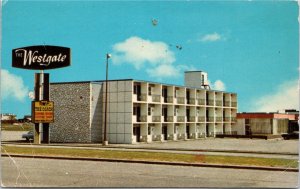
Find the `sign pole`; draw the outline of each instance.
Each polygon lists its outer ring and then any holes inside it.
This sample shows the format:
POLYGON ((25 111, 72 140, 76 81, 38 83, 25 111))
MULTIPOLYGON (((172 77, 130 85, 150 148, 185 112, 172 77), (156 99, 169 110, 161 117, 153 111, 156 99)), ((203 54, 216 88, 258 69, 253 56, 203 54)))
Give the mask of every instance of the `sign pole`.
MULTIPOLYGON (((40 94, 41 90, 40 89, 41 85, 40 84, 40 79, 41 81, 40 75, 39 73, 35 73, 35 99, 33 100, 38 101, 40 100, 40 94)), ((40 126, 40 123, 35 123, 34 130, 34 144, 41 144, 40 126)), ((32 104, 32 115, 34 115, 34 107, 32 104)))

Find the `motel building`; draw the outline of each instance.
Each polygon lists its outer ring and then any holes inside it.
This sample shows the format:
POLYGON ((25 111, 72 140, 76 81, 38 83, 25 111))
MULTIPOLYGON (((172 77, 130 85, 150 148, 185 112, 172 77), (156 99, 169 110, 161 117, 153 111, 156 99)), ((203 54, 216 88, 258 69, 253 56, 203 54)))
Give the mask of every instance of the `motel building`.
POLYGON ((235 125, 233 125, 233 129, 237 132, 238 135, 253 135, 257 134, 270 135, 279 135, 287 133, 291 133, 294 131, 299 131, 298 120, 299 116, 299 112, 295 110, 290 111, 286 110, 283 112, 249 112, 237 113, 237 121, 235 125))
MULTIPOLYGON (((185 73, 185 86, 180 86, 132 79, 114 80, 108 80, 107 117, 107 138, 109 143, 116 144, 132 144, 141 142, 170 141, 197 139, 209 137, 214 137, 218 134, 230 134, 234 131, 232 126, 236 124, 237 106, 237 94, 221 91, 211 90, 207 84, 207 73, 200 71, 189 71, 185 73)), ((104 127, 105 93, 106 85, 105 81, 89 81, 85 82, 74 82, 50 83, 50 100, 54 102, 54 123, 50 123, 50 142, 74 142, 97 143, 103 142, 104 132, 104 127)))

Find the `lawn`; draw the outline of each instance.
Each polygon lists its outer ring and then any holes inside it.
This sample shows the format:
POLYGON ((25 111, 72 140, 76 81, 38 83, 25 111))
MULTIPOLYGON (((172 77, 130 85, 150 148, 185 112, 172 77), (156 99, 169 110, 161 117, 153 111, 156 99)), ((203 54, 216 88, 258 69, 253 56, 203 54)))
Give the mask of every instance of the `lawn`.
POLYGON ((3 124, 2 122, 1 127, 1 131, 29 131, 33 129, 34 124, 30 123, 20 123, 20 125, 7 124, 3 124))
POLYGON ((238 156, 231 156, 209 155, 180 154, 180 153, 154 152, 146 152, 109 150, 94 149, 62 148, 55 148, 25 147, 7 146, 3 145, 1 148, 2 154, 8 153, 11 154, 17 154, 40 155, 54 156, 73 157, 81 157, 104 158, 112 159, 133 160, 162 161, 169 162, 201 163, 217 164, 232 165, 243 165, 260 166, 273 167, 294 168, 298 168, 298 161, 296 160, 273 158, 244 157, 238 156))

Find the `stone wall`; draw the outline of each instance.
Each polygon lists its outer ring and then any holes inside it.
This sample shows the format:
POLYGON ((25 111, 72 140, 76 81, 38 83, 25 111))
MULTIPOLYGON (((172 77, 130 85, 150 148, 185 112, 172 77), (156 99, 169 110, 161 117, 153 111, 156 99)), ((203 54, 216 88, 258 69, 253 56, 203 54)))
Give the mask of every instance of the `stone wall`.
POLYGON ((90 114, 90 102, 91 82, 83 82, 81 83, 60 83, 50 84, 50 100, 54 101, 54 123, 50 124, 50 142, 91 142, 90 114))

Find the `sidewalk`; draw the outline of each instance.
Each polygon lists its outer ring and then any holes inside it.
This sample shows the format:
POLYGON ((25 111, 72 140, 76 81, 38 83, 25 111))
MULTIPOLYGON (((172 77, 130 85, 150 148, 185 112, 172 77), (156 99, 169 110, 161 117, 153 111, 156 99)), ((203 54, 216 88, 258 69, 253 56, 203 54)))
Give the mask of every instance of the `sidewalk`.
POLYGON ((9 155, 5 154, 2 154, 3 157, 18 158, 30 158, 51 159, 57 159, 70 160, 91 161, 102 161, 107 162, 128 163, 132 163, 153 164, 167 165, 178 166, 185 166, 202 167, 221 168, 240 169, 261 170, 272 171, 297 172, 300 170, 296 168, 291 168, 271 167, 255 166, 235 165, 214 164, 202 163, 193 163, 173 162, 154 161, 134 160, 115 159, 111 158, 110 159, 102 158, 95 158, 75 157, 69 157, 57 156, 53 157, 53 156, 32 155, 9 154, 9 155))

